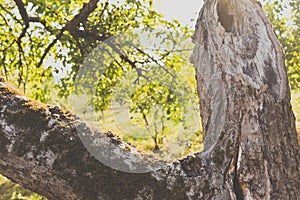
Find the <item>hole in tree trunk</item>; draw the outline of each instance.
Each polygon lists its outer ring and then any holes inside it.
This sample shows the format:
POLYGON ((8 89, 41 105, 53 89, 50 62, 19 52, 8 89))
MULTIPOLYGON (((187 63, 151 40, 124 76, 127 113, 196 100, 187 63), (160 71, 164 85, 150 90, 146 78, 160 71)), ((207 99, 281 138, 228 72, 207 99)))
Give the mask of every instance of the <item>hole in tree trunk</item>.
POLYGON ((230 3, 225 0, 219 0, 217 6, 217 8, 218 18, 221 24, 224 28, 226 32, 232 32, 233 30, 233 15, 230 15, 229 13, 230 11, 228 3, 230 3))

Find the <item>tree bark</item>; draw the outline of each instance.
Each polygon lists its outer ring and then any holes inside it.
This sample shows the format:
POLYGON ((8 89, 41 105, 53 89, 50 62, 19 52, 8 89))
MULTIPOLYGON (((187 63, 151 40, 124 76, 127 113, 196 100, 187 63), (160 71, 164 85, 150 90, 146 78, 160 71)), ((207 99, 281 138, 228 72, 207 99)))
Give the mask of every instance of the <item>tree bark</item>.
POLYGON ((127 173, 107 167, 92 156, 80 139, 81 134, 93 141, 100 138, 95 144, 99 152, 110 155, 117 149, 119 160, 126 160, 125 167, 131 168, 136 166, 136 158, 144 158, 148 162, 146 156, 135 153, 133 148, 119 140, 111 134, 96 134, 74 115, 55 106, 44 105, 26 98, 12 88, 9 84, 2 80, 0 87, 0 173, 25 187, 52 199, 176 199, 300 199, 300 179, 299 148, 296 134, 295 121, 290 102, 290 94, 283 52, 274 32, 259 3, 251 0, 206 0, 200 12, 193 38, 195 45, 191 60, 196 69, 202 121, 205 138, 205 151, 163 166, 162 168, 144 173, 127 173), (114 144, 114 148, 107 148, 109 144, 114 144))

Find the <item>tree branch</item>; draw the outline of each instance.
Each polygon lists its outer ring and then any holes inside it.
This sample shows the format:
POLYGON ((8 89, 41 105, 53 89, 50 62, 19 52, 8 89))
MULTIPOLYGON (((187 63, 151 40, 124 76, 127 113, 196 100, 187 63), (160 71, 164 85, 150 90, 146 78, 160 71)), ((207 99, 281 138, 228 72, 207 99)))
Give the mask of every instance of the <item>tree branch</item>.
POLYGON ((97 4, 99 0, 91 0, 87 3, 85 3, 79 14, 76 15, 72 20, 67 23, 65 29, 69 31, 70 32, 77 31, 77 28, 80 23, 85 22, 91 13, 97 8, 97 4))
POLYGON ((15 17, 17 16, 7 10, 2 4, 0 4, 0 8, 10 15, 10 16, 20 24, 22 24, 20 20, 15 17))
POLYGON ((66 23, 66 24, 60 31, 57 35, 55 39, 48 45, 43 54, 38 64, 37 63, 37 68, 38 68, 42 65, 45 58, 51 49, 56 43, 63 35, 65 31, 69 31, 72 35, 76 33, 78 30, 78 25, 82 22, 86 21, 89 15, 97 8, 97 4, 99 0, 91 0, 87 3, 85 3, 83 7, 79 13, 70 21, 66 23))
POLYGON ((24 21, 26 27, 27 26, 29 25, 28 14, 26 10, 25 6, 22 0, 14 0, 14 1, 16 4, 18 8, 18 9, 23 21, 24 21))
POLYGON ((63 35, 65 30, 63 28, 56 37, 46 48, 38 64, 37 63, 37 68, 41 67, 42 63, 43 65, 44 60, 51 49, 56 43, 63 35))
MULTIPOLYGON (((183 180, 179 179, 178 169, 192 160, 177 162, 157 171, 144 173, 127 173, 115 170, 101 163, 107 159, 118 164, 130 170, 136 169, 138 172, 141 166, 139 162, 141 158, 145 166, 149 166, 149 158, 136 152, 132 147, 118 139, 112 133, 105 134, 94 131, 87 127, 78 117, 55 106, 46 105, 28 99, 1 79, 0 86, 0 161, 0 173, 29 189, 45 196, 50 199, 128 199, 143 198, 151 196, 155 199, 176 199, 176 197, 184 197, 185 193, 181 188, 184 184, 183 180), (87 149, 89 145, 83 142, 82 136, 91 141, 97 150, 93 155, 103 155, 102 160, 98 161, 87 149), (175 180, 170 185, 168 177, 175 180), (164 192, 160 191, 164 188, 164 192)), ((186 189, 192 186, 185 184, 186 189)))

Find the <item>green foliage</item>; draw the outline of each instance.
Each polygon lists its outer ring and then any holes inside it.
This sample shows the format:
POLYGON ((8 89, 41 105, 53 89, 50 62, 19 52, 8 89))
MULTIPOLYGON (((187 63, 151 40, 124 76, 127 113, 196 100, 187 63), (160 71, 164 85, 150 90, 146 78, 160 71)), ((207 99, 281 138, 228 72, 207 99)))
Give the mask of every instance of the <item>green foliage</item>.
POLYGON ((38 195, 25 189, 20 186, 16 184, 15 184, 4 177, 0 175, 0 199, 3 200, 46 200, 46 198, 38 195))
POLYGON ((1 22, 0 31, 0 66, 1 74, 6 77, 7 80, 14 84, 30 97, 44 102, 49 98, 49 94, 47 90, 52 79, 51 66, 45 66, 41 68, 36 67, 38 60, 42 55, 42 51, 41 47, 47 45, 50 41, 50 35, 45 33, 45 31, 39 26, 33 26, 25 29, 24 24, 21 19, 18 10, 13 2, 1 0, 0 3, 1 6, 0 11, 0 24, 1 22))
MULTIPOLYGON (((124 140, 135 144, 139 144, 144 140, 153 145, 147 145, 145 149, 155 151, 162 150, 179 139, 179 135, 175 136, 177 133, 181 133, 182 142, 192 143, 190 133, 194 131, 199 131, 200 126, 198 100, 196 90, 195 71, 192 65, 188 62, 189 54, 193 47, 190 40, 191 32, 189 29, 175 25, 169 30, 159 29, 155 29, 148 27, 134 31, 129 31, 110 38, 103 44, 96 47, 85 59, 82 66, 78 71, 75 83, 76 99, 75 108, 77 113, 87 120, 92 121, 100 121, 103 129, 112 131, 122 136, 124 140), (87 114, 87 110, 90 112, 100 111, 94 118, 87 114), (117 109, 120 112, 129 113, 129 117, 113 111, 117 109), (111 126, 112 122, 116 126, 111 126), (125 128, 130 131, 124 131, 125 128), (77 99, 81 99, 80 103, 77 99), (107 122, 109 118, 111 121, 107 122)), ((190 151, 195 145, 183 145, 185 154, 190 151)), ((173 159, 183 152, 177 152, 175 155, 171 152, 173 159)), ((201 145, 201 139, 197 140, 201 145)))

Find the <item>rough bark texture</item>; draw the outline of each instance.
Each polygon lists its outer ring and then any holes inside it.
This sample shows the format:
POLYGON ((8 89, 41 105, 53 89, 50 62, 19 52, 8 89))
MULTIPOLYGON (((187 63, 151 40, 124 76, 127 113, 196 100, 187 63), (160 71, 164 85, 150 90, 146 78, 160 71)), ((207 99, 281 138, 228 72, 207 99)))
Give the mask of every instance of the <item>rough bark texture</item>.
MULTIPOLYGON (((207 0, 200 12, 193 38, 195 46, 191 60, 196 68, 202 120, 205 137, 205 151, 172 163, 152 172, 135 174, 117 171, 104 165, 92 156, 86 149, 78 135, 83 133, 93 141, 95 134, 74 115, 59 108, 40 104, 28 99, 17 92, 3 80, 0 85, 0 173, 18 183, 51 199, 172 199, 300 199, 300 181, 299 148, 296 135, 295 120, 290 103, 290 95, 283 53, 271 26, 258 3, 248 0, 207 0)), ((136 157, 143 157, 110 134, 100 134, 99 153, 106 152, 106 145, 113 143, 119 152, 117 156, 128 160, 125 164, 135 167, 136 157)))
POLYGON ((214 1, 207 1, 200 14, 193 39, 196 45, 191 60, 197 69, 198 90, 201 101, 202 121, 205 132, 205 151, 212 156, 212 160, 216 156, 217 165, 222 166, 224 179, 217 184, 224 182, 231 198, 244 199, 299 199, 299 148, 297 142, 295 127, 295 122, 290 103, 290 95, 283 52, 274 32, 258 2, 243 0, 238 1, 232 0, 216 0, 214 1))

